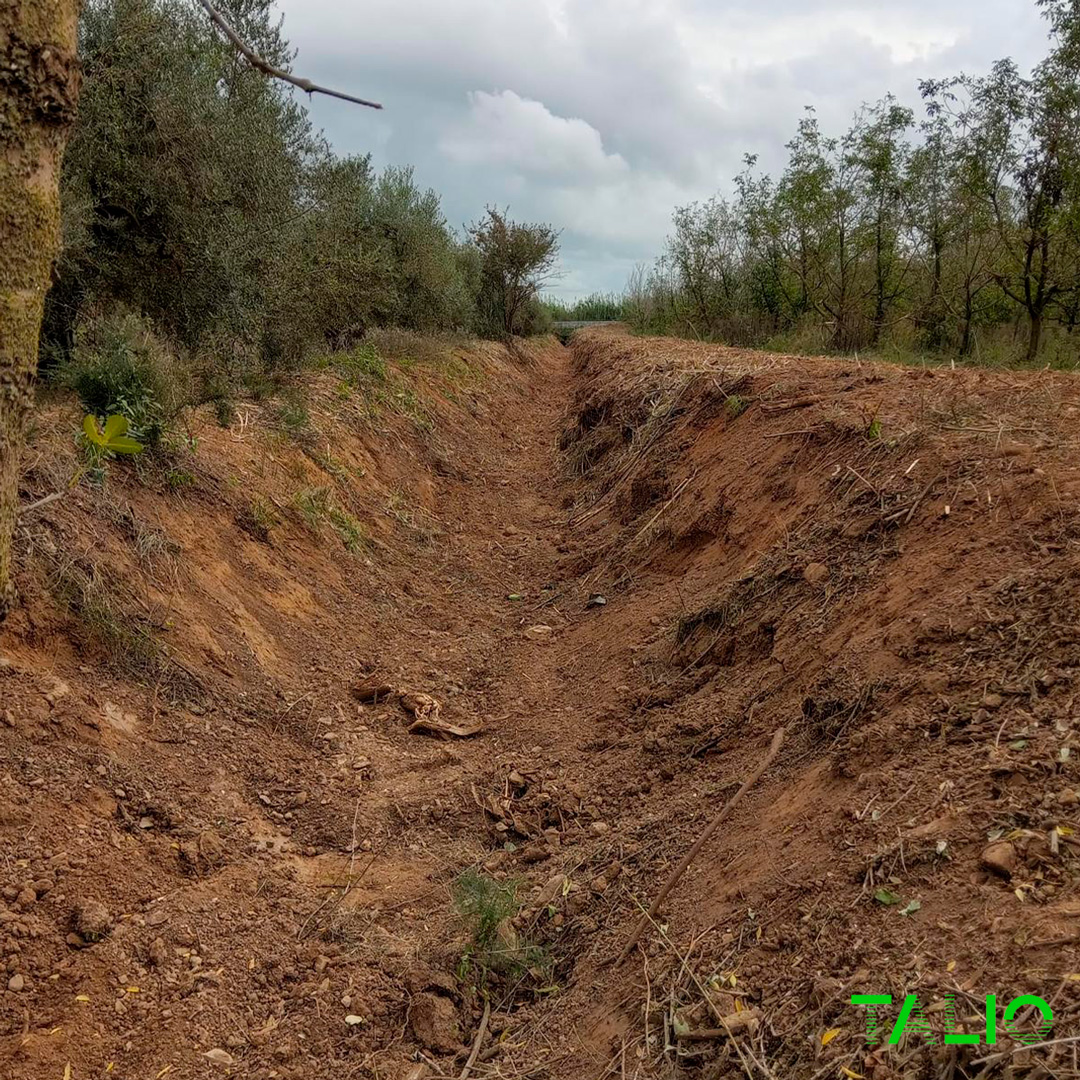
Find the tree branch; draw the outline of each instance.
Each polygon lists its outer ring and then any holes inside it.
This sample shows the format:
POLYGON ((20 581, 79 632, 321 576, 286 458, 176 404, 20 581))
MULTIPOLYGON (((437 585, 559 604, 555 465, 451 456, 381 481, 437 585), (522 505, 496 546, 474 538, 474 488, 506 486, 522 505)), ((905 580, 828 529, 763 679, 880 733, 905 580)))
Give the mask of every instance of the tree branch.
POLYGON ((197 0, 204 9, 213 23, 248 62, 253 67, 267 76, 281 80, 297 87, 309 94, 320 93, 374 109, 383 109, 381 104, 353 96, 315 84, 308 79, 295 76, 286 71, 272 66, 245 43, 223 16, 208 0, 197 0))

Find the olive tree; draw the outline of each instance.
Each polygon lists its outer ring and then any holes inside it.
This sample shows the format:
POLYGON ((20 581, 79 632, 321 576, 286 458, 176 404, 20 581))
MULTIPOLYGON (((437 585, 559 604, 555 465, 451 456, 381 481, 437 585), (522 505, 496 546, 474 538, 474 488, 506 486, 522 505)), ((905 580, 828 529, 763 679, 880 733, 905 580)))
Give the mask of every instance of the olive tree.
MULTIPOLYGON (((31 409, 44 305, 61 239, 60 188, 63 155, 75 114, 81 79, 78 53, 80 0, 5 0, 0 5, 0 622, 13 605, 12 546, 18 507, 19 458, 31 409)), ((278 197, 251 185, 240 185, 220 206, 221 184, 190 191, 194 233, 174 228, 169 236, 182 238, 171 248, 162 242, 160 229, 149 230, 139 211, 112 197, 128 182, 145 181, 145 177, 95 175, 87 175, 87 198, 98 203, 132 249, 145 242, 147 260, 172 265, 183 255, 200 250, 212 263, 178 279, 197 289, 208 282, 230 280, 229 254, 204 243, 214 232, 209 219, 194 212, 201 205, 210 216, 238 216, 236 198, 278 197)), ((309 93, 326 93, 378 109, 378 104, 321 87, 288 71, 285 45, 270 37, 275 53, 264 57, 225 16, 207 0, 196 0, 223 43, 263 76, 285 81, 309 93)), ((188 163, 167 157, 169 150, 186 150, 166 137, 154 147, 155 132, 129 124, 108 109, 110 104, 132 98, 132 87, 104 87, 96 120, 122 144, 147 151, 142 164, 153 161, 158 181, 167 185, 188 163)), ((246 154, 249 164, 267 164, 249 129, 239 123, 230 152, 246 154)), ((203 56, 193 50, 188 88, 204 86, 213 73, 198 66, 203 56)), ((229 6, 243 16, 266 14, 266 0, 232 0, 229 6)), ((218 101, 227 101, 248 90, 213 79, 218 101)), ((154 18, 156 12, 135 3, 116 4, 121 15, 154 18)), ((235 175, 234 162, 221 160, 218 177, 235 175)), ((156 72, 144 68, 145 87, 154 90, 156 72)), ((109 32, 109 19, 101 18, 89 31, 109 32)), ((185 80, 178 77, 170 84, 178 94, 184 93, 185 80)), ((155 119, 168 121, 168 109, 160 108, 155 119)), ((307 135, 303 122, 299 122, 298 136, 307 135)), ((136 273, 133 283, 146 284, 136 273)))

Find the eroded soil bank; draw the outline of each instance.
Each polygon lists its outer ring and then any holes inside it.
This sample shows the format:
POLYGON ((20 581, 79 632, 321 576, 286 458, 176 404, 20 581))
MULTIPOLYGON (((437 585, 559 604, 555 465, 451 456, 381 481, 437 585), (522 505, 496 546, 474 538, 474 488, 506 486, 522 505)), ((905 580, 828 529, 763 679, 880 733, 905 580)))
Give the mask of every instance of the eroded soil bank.
MULTIPOLYGON (((1078 385, 1064 374, 897 369, 631 338, 607 327, 541 346, 448 348, 371 393, 313 376, 310 425, 294 431, 267 407, 247 407, 227 431, 196 417, 187 449, 138 476, 118 469, 22 524, 23 607, 0 635, 0 841, 2 852, 0 1074, 10 1078, 157 1077, 419 1077, 460 1074, 490 1006, 472 1077, 1075 1077, 1074 1042, 1027 1052, 1001 1032, 995 1047, 928 1047, 920 1036, 870 1052, 853 993, 917 994, 939 1034, 951 993, 958 1024, 974 1031, 986 996, 1040 995, 1054 1007, 1053 1040, 1076 1036, 1080 857, 1075 698, 1080 635, 1077 607, 1078 385), (613 963, 641 912, 694 839, 757 764, 778 725, 788 730, 781 756, 696 859, 628 960, 613 963), (485 949, 462 914, 461 875, 471 869, 481 882, 514 883, 517 899, 485 949), (437 699, 440 720, 473 736, 415 731, 398 694, 437 699), (737 1015, 731 1033, 691 1040, 697 1034, 737 1015)), ((68 470, 71 412, 57 404, 42 422, 25 481, 26 499, 48 492, 68 470)))

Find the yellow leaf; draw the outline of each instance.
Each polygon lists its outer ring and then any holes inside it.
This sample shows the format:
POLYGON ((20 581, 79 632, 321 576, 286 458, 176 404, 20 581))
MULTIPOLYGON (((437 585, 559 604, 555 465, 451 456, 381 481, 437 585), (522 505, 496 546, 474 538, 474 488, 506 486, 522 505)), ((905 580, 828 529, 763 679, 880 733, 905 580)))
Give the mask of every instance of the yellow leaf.
POLYGON ((1075 830, 1068 826, 1059 825, 1057 828, 1058 835, 1062 837, 1069 837, 1074 835, 1075 830))
POLYGON ((70 1063, 66 1063, 64 1071, 64 1080, 71 1080, 72 1074, 72 1067, 70 1063))
POLYGON ((156 1075, 155 1080, 159 1080, 167 1074, 172 1070, 172 1064, 166 1066, 156 1075))
POLYGON ((115 1063, 110 1061, 106 1067, 106 1074, 112 1071, 114 1067, 115 1063))
POLYGON ((88 1002, 91 1000, 89 996, 84 994, 76 996, 75 1001, 80 1002, 88 1002))
POLYGON ((1074 973, 1066 975, 1066 981, 1076 982, 1080 982, 1080 974, 1074 973))
POLYGON ((92 415, 88 414, 84 417, 83 426, 83 431, 89 441, 95 445, 101 446, 104 441, 98 429, 97 423, 95 419, 92 415))
POLYGON ((841 1033, 842 1029, 838 1028, 832 1028, 825 1032, 821 1037, 821 1043, 822 1047, 828 1046, 831 1041, 832 1041, 841 1033))
POLYGON ((127 988, 127 993, 132 994, 141 992, 139 987, 132 986, 127 988))
POLYGON ((947 965, 946 972, 951 972, 955 970, 956 964, 957 962, 954 960, 950 960, 947 965))
POLYGON ((743 1011, 743 1007, 740 998, 734 998, 735 1010, 737 1014, 743 1011))
POLYGON ((255 966, 255 961, 254 957, 249 958, 248 967, 249 970, 253 970, 255 966))
POLYGON ((841 1073, 850 1080, 865 1080, 864 1076, 851 1070, 846 1067, 841 1066, 841 1073))
POLYGON ((1022 888, 1017 888, 1014 890, 1014 894, 1020 902, 1024 902, 1025 898, 1024 893, 1022 888))
POLYGON ((129 423, 126 417, 119 415, 111 415, 106 421, 102 433, 104 440, 108 442, 117 437, 123 436, 127 434, 129 427, 129 423))

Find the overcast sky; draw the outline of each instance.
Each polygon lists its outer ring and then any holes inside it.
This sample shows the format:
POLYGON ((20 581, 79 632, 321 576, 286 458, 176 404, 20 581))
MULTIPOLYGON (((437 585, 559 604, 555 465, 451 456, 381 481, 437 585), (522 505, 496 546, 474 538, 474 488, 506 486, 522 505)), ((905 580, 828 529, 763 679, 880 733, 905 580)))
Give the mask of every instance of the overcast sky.
POLYGON ((803 106, 814 105, 826 130, 842 130, 858 107, 889 91, 916 106, 918 79, 967 71, 980 74, 1001 56, 1012 56, 1025 71, 1047 51, 1046 29, 1032 0, 362 0, 281 0, 286 34, 299 53, 294 70, 314 80, 385 103, 381 113, 317 96, 311 115, 340 153, 372 153, 376 164, 413 164, 420 182, 441 192, 448 220, 457 228, 481 215, 485 204, 509 205, 513 218, 547 221, 562 229, 562 277, 554 291, 569 298, 596 290, 621 290, 634 263, 652 260, 663 244, 674 206, 728 190, 746 152, 756 153, 765 169, 778 171, 803 106))

